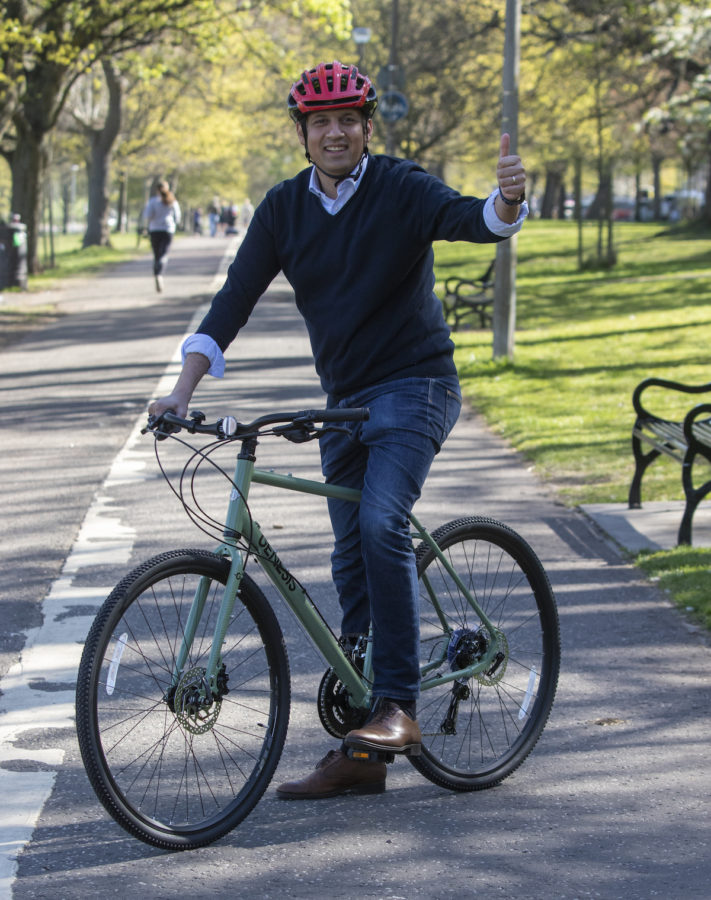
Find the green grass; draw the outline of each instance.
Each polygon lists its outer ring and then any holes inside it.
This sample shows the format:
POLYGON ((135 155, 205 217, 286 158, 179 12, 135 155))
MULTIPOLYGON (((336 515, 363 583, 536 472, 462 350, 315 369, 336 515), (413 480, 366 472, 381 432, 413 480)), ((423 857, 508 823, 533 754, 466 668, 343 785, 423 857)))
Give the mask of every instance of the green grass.
MULTIPOLYGON (((529 221, 518 239, 516 341, 513 361, 493 361, 491 331, 461 331, 455 336, 457 362, 465 393, 492 426, 533 463, 539 475, 554 485, 567 504, 625 502, 633 470, 630 437, 633 416, 630 395, 639 381, 652 374, 688 383, 711 382, 711 231, 695 228, 664 229, 657 224, 620 223, 615 230, 619 263, 612 269, 577 271, 577 229, 573 222, 529 221)), ((473 277, 483 272, 494 253, 493 247, 438 243, 436 250, 437 276, 440 283, 451 274, 473 277)), ((662 458, 649 468, 643 481, 643 500, 683 499, 679 465, 662 458)), ((711 580, 708 564, 700 563, 700 591, 707 595, 701 617, 711 622, 711 580)), ((587 257, 591 254, 597 234, 592 222, 583 232, 587 257)), ((680 581, 697 582, 685 569, 680 581)), ((675 578, 674 597, 684 594, 675 578)), ((688 396, 677 410, 680 414, 689 404, 688 396)), ((698 607, 686 598, 680 604, 698 607)))
POLYGON ((51 267, 44 262, 45 256, 49 257, 49 244, 40 237, 39 256, 44 270, 39 274, 28 277, 28 289, 32 291, 51 289, 63 278, 76 276, 98 271, 109 265, 144 254, 151 250, 147 240, 143 238, 138 248, 135 233, 111 233, 111 247, 81 247, 82 234, 65 235, 59 234, 54 237, 55 266, 51 267))
POLYGON ((673 550, 651 554, 641 554, 636 562, 645 573, 672 597, 677 606, 695 618, 707 628, 711 630, 711 602, 709 598, 711 583, 711 548, 700 548, 678 547, 673 550))

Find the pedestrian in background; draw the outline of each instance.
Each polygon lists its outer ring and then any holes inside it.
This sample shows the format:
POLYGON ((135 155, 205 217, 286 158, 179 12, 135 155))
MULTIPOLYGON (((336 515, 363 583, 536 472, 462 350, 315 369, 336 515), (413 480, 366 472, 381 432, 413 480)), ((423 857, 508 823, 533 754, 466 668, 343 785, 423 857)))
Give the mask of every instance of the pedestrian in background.
POLYGON ((180 207, 167 181, 162 180, 157 183, 154 195, 150 198, 143 211, 143 218, 144 224, 148 231, 154 257, 154 263, 153 268, 156 290, 162 293, 164 285, 163 275, 167 262, 169 250, 173 236, 180 221, 181 213, 180 207))
POLYGON ((220 221, 221 202, 218 197, 214 197, 208 208, 209 233, 211 237, 215 237, 217 233, 218 225, 220 221))
POLYGON ((252 219, 254 212, 254 208, 249 198, 246 198, 240 209, 239 222, 239 227, 240 231, 246 231, 252 219))

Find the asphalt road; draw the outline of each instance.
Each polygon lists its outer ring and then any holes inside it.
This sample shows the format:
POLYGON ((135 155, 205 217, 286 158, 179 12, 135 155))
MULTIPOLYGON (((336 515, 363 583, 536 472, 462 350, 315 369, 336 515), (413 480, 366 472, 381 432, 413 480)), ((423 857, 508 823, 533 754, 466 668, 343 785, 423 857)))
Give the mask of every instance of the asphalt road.
MULTIPOLYGON (((567 509, 473 413, 463 415, 434 467, 417 513, 430 526, 470 512, 496 516, 517 528, 535 548, 549 573, 561 611, 563 666, 554 712, 537 748, 518 772, 493 791, 452 795, 424 780, 403 760, 390 767, 387 792, 382 796, 299 803, 276 801, 273 786, 243 825, 214 846, 180 856, 157 851, 125 835, 97 804, 81 767, 73 725, 73 687, 81 644, 93 614, 110 589, 131 566, 162 549, 213 544, 189 523, 157 472, 152 443, 138 434, 147 400, 172 380, 176 366, 166 368, 194 314, 211 293, 214 272, 224 269, 227 242, 190 238, 175 244, 165 296, 154 295, 146 260, 78 285, 61 301, 62 319, 2 354, 3 453, 0 459, 3 563, 0 633, 4 648, 0 703, 1 897, 63 899, 98 896, 190 897, 389 898, 670 898, 709 897, 709 645, 679 614, 578 511, 567 509)), ((275 282, 230 353, 227 379, 206 382, 195 401, 211 415, 313 405, 321 400, 306 336, 284 282, 275 282)), ((328 573, 329 525, 321 500, 300 497, 278 502, 265 495, 252 498, 260 523, 328 616, 337 611, 328 573)), ((289 735, 276 782, 304 774, 333 743, 321 729, 313 700, 323 667, 289 616, 280 613, 292 667, 294 703, 289 735)), ((265 442, 262 463, 302 475, 318 473, 317 448, 265 442)), ((205 502, 220 504, 220 490, 209 487, 205 502)))

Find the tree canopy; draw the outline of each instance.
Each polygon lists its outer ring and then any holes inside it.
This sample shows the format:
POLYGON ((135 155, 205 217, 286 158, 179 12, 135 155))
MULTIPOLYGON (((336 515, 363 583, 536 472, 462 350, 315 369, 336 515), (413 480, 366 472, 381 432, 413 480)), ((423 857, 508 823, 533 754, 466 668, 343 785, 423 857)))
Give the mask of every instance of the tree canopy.
MULTIPOLYGON (((150 178, 162 173, 175 183, 189 205, 202 205, 214 195, 237 200, 248 195, 256 201, 275 180, 292 174, 304 163, 283 108, 291 78, 319 58, 356 61, 360 55, 350 36, 353 25, 368 25, 373 39, 359 53, 380 93, 393 83, 408 97, 409 115, 394 124, 376 120, 375 150, 388 143, 465 190, 481 194, 490 188, 500 127, 504 9, 498 0, 463 5, 459 0, 400 0, 397 42, 393 44, 394 0, 103 0, 1 0, 4 14, 0 24, 0 150, 12 169, 12 206, 30 226, 31 268, 42 186, 52 152, 53 164, 75 172, 77 162, 87 165, 90 182, 104 178, 89 214, 105 223, 87 239, 105 241, 109 193, 126 184, 136 207, 150 178)), ((619 0, 531 0, 523 5, 519 136, 536 197, 544 215, 559 214, 572 177, 588 172, 601 203, 608 203, 614 173, 653 170, 657 190, 664 159, 679 158, 688 176, 709 165, 711 16, 703 0, 660 0, 642 4, 619 0)))

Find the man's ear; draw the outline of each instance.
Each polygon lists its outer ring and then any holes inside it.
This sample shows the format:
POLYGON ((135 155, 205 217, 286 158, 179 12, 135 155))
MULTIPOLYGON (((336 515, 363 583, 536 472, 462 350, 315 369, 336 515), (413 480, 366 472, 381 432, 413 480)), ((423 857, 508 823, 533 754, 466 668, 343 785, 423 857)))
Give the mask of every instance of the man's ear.
POLYGON ((368 142, 372 138, 373 132, 373 118, 368 118, 366 126, 366 134, 368 142))
POLYGON ((303 131, 302 126, 300 122, 296 122, 296 130, 298 138, 300 142, 303 146, 306 146, 306 142, 303 131))

